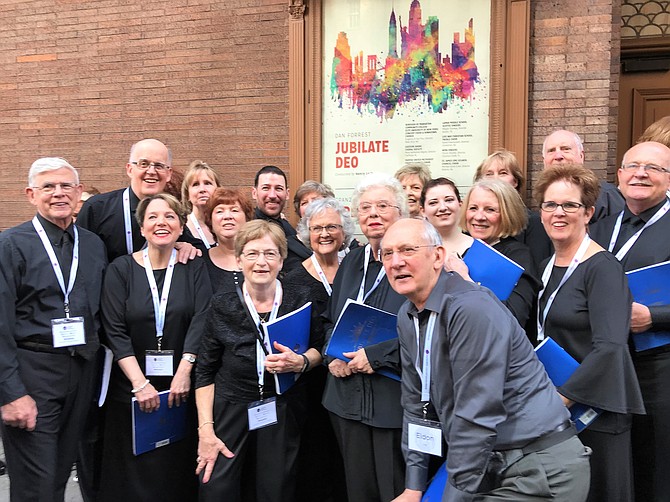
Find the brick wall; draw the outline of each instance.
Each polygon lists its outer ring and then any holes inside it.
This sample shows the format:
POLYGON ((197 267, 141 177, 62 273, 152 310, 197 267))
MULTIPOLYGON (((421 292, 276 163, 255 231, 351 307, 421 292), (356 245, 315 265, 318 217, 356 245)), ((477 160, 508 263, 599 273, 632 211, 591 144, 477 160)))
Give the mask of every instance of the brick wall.
POLYGON ((144 137, 155 137, 172 146, 175 167, 184 170, 193 159, 202 158, 224 175, 227 186, 250 187, 256 169, 268 162, 286 168, 288 164, 288 17, 286 0, 145 0, 141 2, 54 0, 0 0, 0 187, 3 203, 0 228, 10 227, 34 214, 23 195, 28 167, 39 156, 63 156, 80 170, 82 182, 104 192, 127 184, 124 169, 131 143, 144 137))
POLYGON ((531 5, 531 31, 529 101, 529 184, 531 188, 542 168, 541 148, 544 137, 555 129, 565 128, 576 131, 584 140, 586 165, 594 170, 601 178, 613 181, 615 176, 620 34, 620 3, 613 0, 532 0, 531 5))

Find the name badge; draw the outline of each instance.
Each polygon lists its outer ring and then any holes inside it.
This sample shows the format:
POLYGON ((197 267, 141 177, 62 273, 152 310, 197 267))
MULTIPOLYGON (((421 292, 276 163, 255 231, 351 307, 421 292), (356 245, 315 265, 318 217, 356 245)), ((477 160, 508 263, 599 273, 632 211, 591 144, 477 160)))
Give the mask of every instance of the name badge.
POLYGON ((437 456, 442 456, 442 431, 439 423, 433 421, 425 420, 420 423, 408 423, 408 449, 437 456))
POLYGON ((145 358, 146 376, 173 376, 173 363, 174 351, 170 350, 147 350, 145 353, 145 358))
POLYGON ((84 324, 84 317, 74 317, 70 318, 51 319, 53 343, 54 348, 68 347, 79 345, 84 345, 86 342, 84 324))
POLYGON ((248 413, 249 431, 254 430, 273 425, 277 423, 277 419, 276 398, 273 397, 265 400, 253 402, 248 405, 248 413))

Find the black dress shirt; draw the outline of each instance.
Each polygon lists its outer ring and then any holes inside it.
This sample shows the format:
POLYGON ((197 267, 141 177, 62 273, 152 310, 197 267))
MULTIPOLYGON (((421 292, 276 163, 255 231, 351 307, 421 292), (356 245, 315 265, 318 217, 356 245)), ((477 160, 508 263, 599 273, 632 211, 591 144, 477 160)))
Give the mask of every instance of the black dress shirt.
POLYGON ((262 212, 259 208, 255 208, 254 215, 254 219, 261 219, 267 221, 272 222, 281 226, 287 238, 290 236, 298 235, 296 231, 286 219, 280 217, 278 218, 274 218, 262 212))
MULTIPOLYGON (((629 271, 670 260, 670 210, 655 223, 643 231, 635 243, 621 261, 624 271, 629 271)), ((599 244, 607 250, 611 239, 618 214, 618 212, 590 226, 590 236, 599 244)), ((670 331, 670 305, 649 306, 652 319, 652 330, 661 331, 670 331)), ((648 221, 659 208, 665 203, 665 199, 660 203, 639 215, 644 221, 648 221)), ((621 234, 625 229, 622 221, 621 234)), ((617 242, 618 247, 622 245, 617 242)), ((617 240, 622 241, 621 237, 617 240)))
MULTIPOLYGON (((26 341, 53 346, 51 319, 65 318, 63 293, 57 280, 51 262, 33 225, 30 221, 0 233, 0 405, 7 404, 29 393, 21 379, 21 374, 16 355, 17 342, 26 341)), ((96 235, 79 228, 79 266, 75 283, 70 298, 70 317, 83 316, 85 325, 86 345, 77 347, 77 352, 87 358, 93 355, 98 346, 99 312, 101 287, 106 263, 104 245, 96 235)), ((59 257, 63 230, 38 215, 57 257, 59 257)), ((73 237, 73 230, 71 225, 67 231, 73 237)))
MULTIPOLYGON (((84 202, 77 218, 78 227, 87 229, 98 235, 104 242, 107 252, 107 256, 110 263, 120 256, 127 255, 125 232, 125 224, 123 208, 123 189, 96 195, 84 202)), ((140 232, 140 228, 135 216, 139 199, 130 188, 129 197, 133 248, 133 252, 141 250, 145 245, 146 241, 140 232)), ((202 245, 202 241, 193 237, 188 227, 184 226, 183 233, 177 241, 187 242, 197 247, 202 245)))

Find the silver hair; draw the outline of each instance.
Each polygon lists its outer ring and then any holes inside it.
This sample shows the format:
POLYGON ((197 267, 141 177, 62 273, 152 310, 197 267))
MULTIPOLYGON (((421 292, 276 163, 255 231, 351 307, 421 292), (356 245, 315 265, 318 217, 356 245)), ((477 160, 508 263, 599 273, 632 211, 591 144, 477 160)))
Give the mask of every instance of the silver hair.
POLYGON ((75 178, 75 182, 79 185, 79 175, 76 169, 63 158, 55 157, 45 157, 37 160, 32 164, 28 174, 28 185, 33 187, 34 178, 38 175, 43 173, 57 170, 63 168, 70 170, 73 174, 75 178))
POLYGON ((172 166, 172 153, 171 148, 166 145, 158 140, 150 138, 146 138, 139 141, 133 144, 131 147, 129 155, 129 162, 131 162, 136 159, 134 159, 134 151, 138 144, 149 139, 155 141, 156 141, 162 144, 166 147, 168 155, 168 157, 167 161, 169 166, 172 166))
POLYGON ((559 129, 554 131, 545 137, 542 147, 542 157, 544 157, 546 152, 546 144, 547 138, 557 132, 561 131, 565 131, 570 133, 573 135, 575 144, 576 144, 578 153, 582 153, 584 150, 583 141, 578 134, 568 130, 564 129, 559 129))
POLYGON ((348 246, 352 241, 355 230, 355 225, 352 219, 349 211, 341 202, 334 198, 324 198, 322 199, 316 199, 308 204, 305 211, 305 214, 298 224, 297 229, 298 235, 300 239, 307 247, 311 249, 309 228, 311 219, 315 216, 320 215, 328 209, 332 209, 340 216, 343 229, 344 237, 343 248, 348 246))
MULTIPOLYGON (((414 221, 418 221, 422 223, 423 227, 423 231, 421 236, 427 245, 439 246, 443 246, 442 238, 438 231, 428 220, 422 219, 421 220, 414 218, 404 218, 405 220, 414 221)), ((380 244, 380 248, 383 248, 384 243, 384 239, 383 237, 380 244)))
POLYGON ((399 208, 401 217, 407 217, 409 213, 406 196, 399 181, 395 178, 386 174, 380 173, 374 173, 366 176, 360 181, 354 190, 352 197, 352 212, 353 216, 357 216, 358 207, 361 196, 368 190, 374 188, 385 188, 392 192, 395 199, 395 203, 399 208))

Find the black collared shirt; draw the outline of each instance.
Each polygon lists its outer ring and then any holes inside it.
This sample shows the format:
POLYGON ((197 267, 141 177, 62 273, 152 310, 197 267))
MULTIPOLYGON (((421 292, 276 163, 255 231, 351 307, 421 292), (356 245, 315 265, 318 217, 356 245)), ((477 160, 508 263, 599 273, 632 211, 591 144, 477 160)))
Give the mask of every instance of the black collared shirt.
POLYGON ((291 225, 288 221, 283 218, 274 218, 264 213, 258 208, 256 208, 254 214, 254 219, 260 219, 272 222, 281 226, 287 238, 290 236, 297 235, 296 231, 291 225))
MULTIPOLYGON (((91 231, 98 235, 104 243, 107 251, 107 256, 110 263, 118 257, 128 254, 126 246, 124 213, 123 212, 123 189, 96 195, 84 202, 77 218, 77 226, 91 231)), ((133 248, 133 252, 141 250, 147 242, 141 234, 139 225, 136 220, 135 213, 140 200, 131 188, 129 194, 133 248)), ((195 246, 203 244, 199 239, 195 239, 185 225, 183 233, 178 240, 182 242, 188 242, 195 246)))
MULTIPOLYGON (((63 293, 57 280, 49 257, 31 221, 27 221, 0 234, 0 405, 6 404, 28 394, 22 379, 16 355, 18 341, 30 341, 52 346, 51 319, 65 317, 63 293)), ((84 316, 87 346, 92 351, 97 347, 98 339, 100 294, 104 270, 107 263, 103 244, 97 236, 83 229, 79 229, 79 268, 73 290, 70 295, 70 316, 84 316)), ((63 230, 40 217, 41 221, 58 257, 63 230)), ((71 225, 67 230, 73 237, 73 230, 71 225)))

